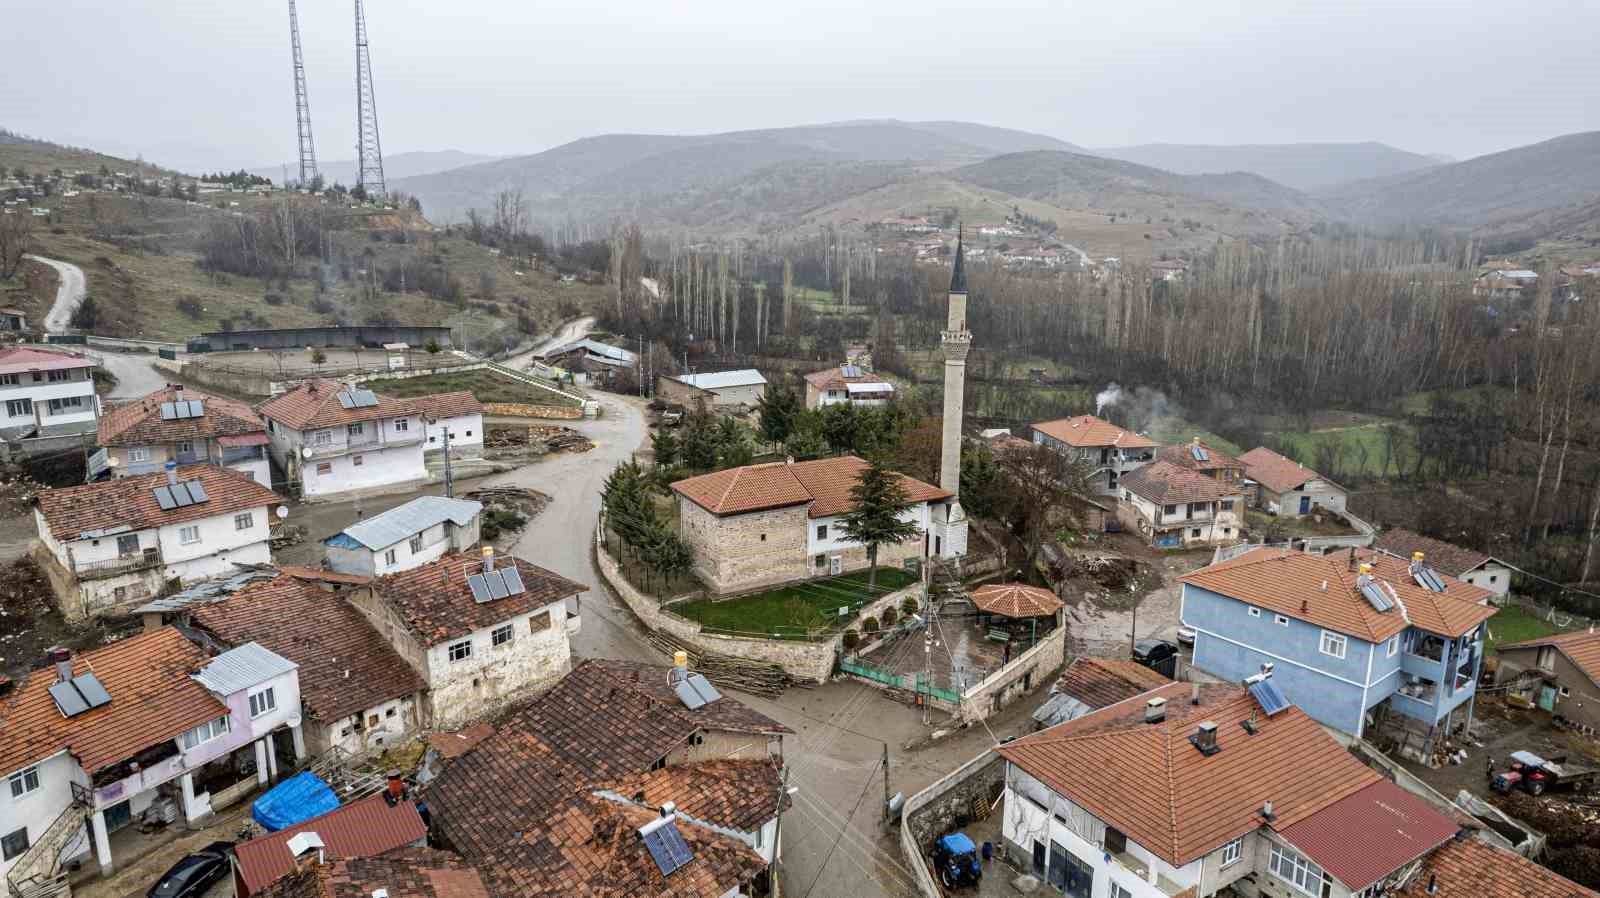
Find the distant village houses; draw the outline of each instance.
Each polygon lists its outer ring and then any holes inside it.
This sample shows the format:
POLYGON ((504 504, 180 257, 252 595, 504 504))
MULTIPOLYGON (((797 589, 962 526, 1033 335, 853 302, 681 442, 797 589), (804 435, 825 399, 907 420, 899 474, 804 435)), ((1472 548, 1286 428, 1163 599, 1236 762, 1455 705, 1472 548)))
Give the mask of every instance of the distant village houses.
POLYGON ((720 410, 754 408, 764 392, 767 381, 761 373, 753 368, 732 371, 694 374, 658 375, 656 385, 656 396, 664 401, 691 406, 703 401, 709 408, 720 410))

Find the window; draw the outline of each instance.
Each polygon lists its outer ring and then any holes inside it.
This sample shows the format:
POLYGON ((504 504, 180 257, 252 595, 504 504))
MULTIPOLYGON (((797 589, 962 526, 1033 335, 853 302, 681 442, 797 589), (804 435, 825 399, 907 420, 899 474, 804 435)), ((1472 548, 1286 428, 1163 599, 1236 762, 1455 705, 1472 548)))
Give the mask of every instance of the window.
POLYGON ((1285 616, 1280 614, 1274 615, 1274 621, 1276 625, 1287 627, 1289 623, 1289 619, 1285 616))
POLYGON ((761 542, 765 542, 767 534, 763 533, 760 536, 759 541, 761 542))
POLYGON ((15 374, 7 374, 3 375, 0 375, 0 385, 11 386, 15 386, 20 385, 19 375, 15 374))
POLYGON ((116 586, 113 591, 115 600, 120 603, 127 598, 127 589, 123 586, 116 586))
POLYGON ((49 400, 49 410, 51 414, 58 414, 84 408, 84 397, 78 396, 54 398, 49 400))
POLYGON ((1269 868, 1272 873, 1307 895, 1320 896, 1322 891, 1323 877, 1322 869, 1291 850, 1284 848, 1276 843, 1272 843, 1269 868))
POLYGON ((360 454, 352 456, 352 466, 364 466, 364 457, 360 454))
POLYGON ((348 436, 358 436, 364 433, 364 422, 355 422, 347 425, 347 432, 348 436))
POLYGON ((530 633, 538 633, 551 627, 551 612, 547 610, 529 617, 530 633))
POLYGON ((234 515, 234 522, 236 531, 241 531, 253 528, 253 513, 248 512, 234 515))
POLYGON ((1200 538, 1202 532, 1200 528, 1191 528, 1190 533, 1191 538, 1200 538))
POLYGON ((391 548, 386 551, 384 557, 385 563, 389 565, 394 565, 397 560, 397 549, 391 548))
POLYGON ((332 444, 332 431, 324 429, 316 431, 313 435, 313 444, 316 446, 327 446, 332 444))
POLYGON ((188 525, 180 528, 179 535, 180 543, 187 544, 194 544, 200 542, 200 534, 198 525, 188 525))
POLYGON ((48 382, 55 383, 71 381, 72 377, 72 373, 70 369, 68 370, 53 370, 48 372, 48 382))
POLYGON ((828 525, 818 525, 816 529, 816 538, 819 540, 825 540, 828 536, 828 525))
POLYGON ((273 686, 249 695, 250 707, 250 712, 252 719, 259 717, 269 711, 276 709, 275 693, 273 686))
POLYGON ((465 436, 467 437, 471 437, 474 433, 470 430, 466 430, 468 431, 465 431, 465 436))
POLYGON ((1123 496, 1124 501, 1132 502, 1133 498, 1131 492, 1124 489, 1123 496))
POLYGON ((1109 898, 1132 898, 1132 892, 1117 883, 1113 882, 1110 885, 1109 898))
POLYGON ((332 471, 332 467, 331 463, 326 462, 317 464, 316 472, 319 476, 324 475, 331 475, 332 471))
POLYGON ((150 450, 146 447, 134 447, 129 449, 129 458, 130 462, 147 462, 150 458, 150 450))
POLYGON ((1233 511, 1234 505, 1234 500, 1223 500, 1220 502, 1221 510, 1225 512, 1229 512, 1233 511))
POLYGON ((472 653, 472 644, 470 639, 450 645, 448 648, 448 657, 450 662, 457 662, 469 658, 472 653))
POLYGON ((394 429, 399 432, 404 432, 409 430, 409 418, 398 418, 394 420, 394 429))
POLYGON ((20 798, 38 789, 40 784, 37 766, 32 766, 9 776, 10 794, 13 799, 20 798))
POLYGON ((192 441, 177 441, 175 445, 175 451, 179 454, 192 454, 194 450, 192 441))
POLYGON ((1164 506, 1163 510, 1164 514, 1171 515, 1177 514, 1177 505, 1173 504, 1169 504, 1164 506))
POLYGON ((180 735, 179 739, 180 745, 184 750, 189 750, 203 743, 219 737, 229 732, 229 718, 225 715, 200 725, 180 735))
POLYGON ((1324 630, 1321 633, 1320 650, 1323 654, 1342 659, 1346 656, 1347 639, 1344 635, 1324 630))
POLYGON ((381 719, 378 715, 374 714, 368 716, 368 727, 376 727, 381 723, 381 719))
POLYGON ((7 416, 12 417, 32 416, 33 411, 32 401, 29 399, 19 399, 17 400, 8 400, 6 404, 7 416))
POLYGON ((511 642, 513 637, 513 628, 511 624, 506 624, 494 629, 491 634, 491 645, 497 647, 511 642))
POLYGON ((409 539, 408 548, 412 554, 420 553, 424 547, 422 534, 418 534, 409 539))
POLYGON ((5 860, 9 861, 24 853, 30 845, 27 828, 23 827, 0 838, 0 852, 5 860))
POLYGON ((393 707, 389 707, 385 712, 385 718, 391 718, 395 717, 397 713, 397 709, 393 707))
POLYGON ((1565 686, 1561 686, 1559 689, 1559 693, 1561 697, 1570 697, 1571 693, 1569 687, 1565 686))
POLYGON ((814 567, 821 568, 826 565, 826 558, 825 554, 819 554, 814 557, 814 567))
POLYGON ((1387 641, 1386 648, 1386 657, 1393 657, 1397 652, 1399 648, 1400 636, 1396 634, 1387 641))
POLYGON ((1496 583, 1498 578, 1497 575, 1489 575, 1488 582, 1492 584, 1496 583))
POLYGON ((1251 606, 1246 609, 1249 616, 1259 618, 1261 615, 1261 609, 1251 606))
POLYGON ((1242 856, 1242 850, 1243 836, 1228 843, 1223 847, 1222 854, 1222 865, 1226 867, 1239 861, 1242 856))

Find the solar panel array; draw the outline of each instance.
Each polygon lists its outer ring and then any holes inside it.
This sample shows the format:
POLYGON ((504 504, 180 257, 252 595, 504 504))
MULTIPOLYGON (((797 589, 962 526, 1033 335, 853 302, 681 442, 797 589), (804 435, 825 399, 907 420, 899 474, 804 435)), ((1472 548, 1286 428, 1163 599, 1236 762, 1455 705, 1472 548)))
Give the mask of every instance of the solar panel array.
POLYGON ((63 716, 70 718, 107 704, 111 701, 111 696, 93 673, 85 673, 69 680, 56 683, 49 687, 49 692, 63 716))
POLYGON ((640 829, 640 835, 662 875, 667 877, 693 860, 693 853, 676 827, 674 819, 668 817, 653 822, 640 829))
POLYGON ((1446 587, 1439 575, 1431 568, 1425 565, 1413 565, 1411 571, 1413 578, 1418 585, 1425 589, 1435 592, 1444 592, 1446 587))
POLYGON ((380 403, 372 391, 365 389, 355 388, 346 390, 340 390, 337 394, 338 400, 343 408, 347 409, 375 407, 380 403))
POLYGON ((160 486, 153 489, 153 493, 161 509, 165 511, 208 502, 208 497, 201 482, 197 480, 160 486))
POLYGON ((855 365, 843 365, 840 370, 843 377, 858 377, 863 376, 863 369, 855 365))
POLYGON ((690 710, 695 710, 721 698, 720 692, 715 689, 703 675, 691 673, 688 677, 675 683, 673 688, 682 703, 690 710))
POLYGON ((523 593, 526 589, 519 572, 513 565, 502 568, 468 575, 467 584, 475 602, 481 604, 523 593))
POLYGON ((1393 608, 1393 603, 1381 584, 1375 579, 1369 575, 1363 575, 1357 578, 1357 589, 1369 603, 1379 612, 1387 612, 1393 608))
POLYGON ((203 400, 187 400, 176 402, 162 402, 160 408, 160 412, 162 420, 178 420, 202 417, 204 413, 203 400))
POLYGON ((1270 679, 1264 679, 1250 685, 1249 690, 1251 694, 1262 707, 1267 716, 1271 717, 1288 708, 1291 704, 1276 683, 1270 679))
POLYGON ((1196 461, 1203 462, 1209 461, 1209 454, 1207 450, 1198 444, 1191 444, 1190 450, 1192 455, 1196 461))

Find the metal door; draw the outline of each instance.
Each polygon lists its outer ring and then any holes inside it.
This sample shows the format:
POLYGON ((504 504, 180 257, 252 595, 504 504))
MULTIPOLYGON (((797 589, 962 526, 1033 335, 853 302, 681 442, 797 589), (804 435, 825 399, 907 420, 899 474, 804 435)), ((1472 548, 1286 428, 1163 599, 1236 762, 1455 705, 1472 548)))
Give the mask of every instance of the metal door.
POLYGON ((1555 687, 1547 684, 1541 687, 1538 702, 1539 708, 1546 711, 1553 711, 1555 705, 1557 692, 1555 687))
POLYGON ((1299 504, 1299 514, 1304 515, 1309 514, 1311 507, 1311 501, 1309 496, 1303 496, 1300 497, 1299 504))

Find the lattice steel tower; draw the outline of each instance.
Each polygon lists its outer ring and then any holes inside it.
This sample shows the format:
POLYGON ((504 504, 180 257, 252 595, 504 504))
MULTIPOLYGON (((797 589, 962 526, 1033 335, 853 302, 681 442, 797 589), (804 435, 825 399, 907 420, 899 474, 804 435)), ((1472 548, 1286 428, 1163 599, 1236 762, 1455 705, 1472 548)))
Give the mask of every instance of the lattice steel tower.
POLYGON ((317 175, 317 169, 298 20, 295 0, 288 0, 292 48, 293 76, 295 91, 300 184, 309 184, 317 175))
POLYGON ((356 83, 358 102, 358 184, 370 198, 382 198, 386 194, 377 116, 375 105, 363 0, 354 0, 356 51, 356 83))

